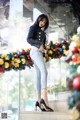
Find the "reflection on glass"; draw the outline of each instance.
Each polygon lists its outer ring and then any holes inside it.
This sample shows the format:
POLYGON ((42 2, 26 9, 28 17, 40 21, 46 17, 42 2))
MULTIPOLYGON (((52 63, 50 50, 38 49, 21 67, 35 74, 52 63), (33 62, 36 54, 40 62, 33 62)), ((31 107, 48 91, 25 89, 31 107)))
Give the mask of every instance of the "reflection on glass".
POLYGON ((36 96, 35 95, 35 87, 36 83, 35 79, 36 75, 35 76, 35 71, 34 67, 32 68, 31 69, 26 67, 26 69, 25 70, 21 72, 21 81, 20 96, 20 111, 30 111, 34 110, 34 101, 36 96))
POLYGON ((0 89, 1 87, 0 92, 0 111, 1 115, 5 113, 7 114, 7 118, 10 120, 18 120, 18 109, 19 103, 18 99, 19 93, 19 76, 18 72, 12 71, 11 72, 7 72, 5 73, 0 75, 0 89))

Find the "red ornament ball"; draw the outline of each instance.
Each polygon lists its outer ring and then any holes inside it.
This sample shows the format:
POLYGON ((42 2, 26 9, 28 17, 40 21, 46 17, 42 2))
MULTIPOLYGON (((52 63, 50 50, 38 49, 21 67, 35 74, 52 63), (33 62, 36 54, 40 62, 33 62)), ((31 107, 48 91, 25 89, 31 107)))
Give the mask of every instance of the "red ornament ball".
POLYGON ((78 61, 79 54, 74 54, 72 57, 72 61, 74 62, 78 61))
POLYGON ((3 73, 4 71, 2 67, 0 67, 0 73, 3 73))
POLYGON ((22 49, 22 53, 24 56, 25 52, 25 51, 26 50, 22 49))
POLYGON ((75 77, 73 80, 73 88, 76 90, 80 90, 80 77, 75 77))
POLYGON ((56 47, 60 47, 60 43, 56 43, 56 47))
POLYGON ((71 48, 71 52, 74 53, 80 52, 79 51, 77 46, 75 46, 71 48))
POLYGON ((67 43, 66 40, 62 40, 62 44, 66 44, 67 43))

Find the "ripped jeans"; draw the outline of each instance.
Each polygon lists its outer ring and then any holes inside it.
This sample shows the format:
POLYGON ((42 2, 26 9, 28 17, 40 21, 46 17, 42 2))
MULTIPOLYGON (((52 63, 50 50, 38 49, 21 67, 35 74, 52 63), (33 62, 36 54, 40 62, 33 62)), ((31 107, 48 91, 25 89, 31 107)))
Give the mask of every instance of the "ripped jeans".
POLYGON ((39 93, 41 93, 41 89, 42 90, 45 88, 47 88, 47 71, 44 60, 42 52, 36 47, 33 46, 30 52, 30 56, 31 58, 34 63, 36 69, 37 77, 36 75, 37 79, 36 81, 37 91, 39 93))

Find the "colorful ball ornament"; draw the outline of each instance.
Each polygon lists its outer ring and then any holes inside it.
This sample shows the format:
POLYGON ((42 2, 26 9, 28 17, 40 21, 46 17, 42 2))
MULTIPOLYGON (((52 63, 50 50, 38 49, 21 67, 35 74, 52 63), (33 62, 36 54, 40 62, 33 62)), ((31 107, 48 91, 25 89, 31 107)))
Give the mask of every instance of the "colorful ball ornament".
POLYGON ((72 61, 74 62, 78 61, 78 57, 79 55, 78 54, 74 54, 72 57, 72 61))
POLYGON ((53 51, 52 50, 48 50, 48 54, 51 55, 53 54, 53 51))
POLYGON ((22 50, 22 55, 24 55, 25 54, 25 50, 23 48, 22 50))
POLYGON ((9 68, 9 63, 7 62, 5 62, 4 66, 5 68, 9 68))
POLYGON ((80 52, 79 51, 77 46, 75 46, 71 48, 71 52, 74 53, 80 52))
POLYGON ((4 60, 0 58, 0 65, 3 65, 4 64, 4 60))
POLYGON ((56 47, 60 47, 60 43, 56 43, 56 47))
POLYGON ((62 40, 62 44, 66 44, 66 40, 62 40))
POLYGON ((18 56, 21 56, 23 54, 19 51, 17 52, 18 56))
POLYGON ((48 44, 46 47, 46 50, 49 50, 50 48, 50 46, 48 44))
POLYGON ((21 59, 22 63, 22 64, 26 64, 26 60, 23 58, 21 59))
POLYGON ((5 58, 6 56, 6 54, 2 54, 1 58, 5 58))
POLYGON ((80 90, 80 77, 75 77, 73 80, 73 88, 76 90, 80 90))
POLYGON ((4 71, 4 70, 1 66, 0 68, 0 73, 3 73, 4 71))

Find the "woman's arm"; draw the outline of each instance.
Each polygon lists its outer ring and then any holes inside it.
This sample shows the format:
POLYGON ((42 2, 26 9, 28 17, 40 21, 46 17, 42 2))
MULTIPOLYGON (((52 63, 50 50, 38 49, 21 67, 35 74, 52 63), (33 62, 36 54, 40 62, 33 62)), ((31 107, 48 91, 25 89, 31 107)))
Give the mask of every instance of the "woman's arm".
POLYGON ((32 45, 38 47, 40 46, 40 44, 38 40, 36 39, 34 39, 35 27, 36 26, 31 26, 29 30, 28 37, 27 38, 27 42, 32 45))

